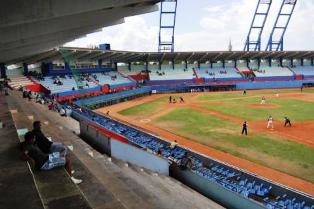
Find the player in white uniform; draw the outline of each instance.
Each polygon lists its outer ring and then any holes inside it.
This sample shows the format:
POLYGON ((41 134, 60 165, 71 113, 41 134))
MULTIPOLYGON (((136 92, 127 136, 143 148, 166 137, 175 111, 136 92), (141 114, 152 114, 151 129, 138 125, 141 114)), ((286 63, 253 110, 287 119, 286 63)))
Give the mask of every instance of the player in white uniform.
POLYGON ((265 104, 266 102, 266 98, 263 96, 261 99, 261 103, 259 104, 265 104))
POLYGON ((267 128, 271 128, 270 127, 273 129, 274 128, 273 125, 273 120, 272 116, 269 116, 267 126, 267 128))

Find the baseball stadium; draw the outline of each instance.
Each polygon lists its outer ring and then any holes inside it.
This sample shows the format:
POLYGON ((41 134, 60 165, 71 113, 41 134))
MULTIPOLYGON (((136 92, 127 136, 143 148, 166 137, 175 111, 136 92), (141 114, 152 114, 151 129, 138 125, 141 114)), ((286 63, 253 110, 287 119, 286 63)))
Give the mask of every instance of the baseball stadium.
MULTIPOLYGON (((2 0, 3 8, 0 20, 0 137, 0 208, 29 209, 140 209, 218 209, 222 208, 249 209, 314 209, 314 52, 311 40, 291 40, 293 32, 290 28, 302 31, 306 24, 300 24, 300 20, 305 21, 305 8, 314 7, 313 3, 302 0, 243 0, 239 3, 202 1, 193 3, 175 0, 129 0, 115 1, 85 0, 42 1, 2 0), (182 46, 186 31, 180 27, 185 26, 191 30, 196 30, 186 17, 179 16, 188 10, 192 13, 191 20, 203 18, 193 9, 204 7, 204 11, 221 15, 223 19, 211 20, 209 26, 215 32, 215 24, 233 21, 229 10, 221 13, 225 5, 244 11, 251 11, 246 32, 224 40, 227 50, 221 50, 219 35, 209 37, 218 39, 211 43, 204 39, 197 40, 197 32, 191 40, 194 46, 182 46), (147 24, 132 22, 127 19, 132 16, 143 17, 147 24), (117 26, 143 29, 143 34, 134 34, 135 29, 113 28, 117 26), (158 28, 148 24, 157 15, 158 28), (156 43, 148 36, 156 31, 156 43), (112 41, 105 41, 100 38, 98 33, 112 41), (157 48, 148 48, 157 43, 157 48), (139 44, 130 43, 139 40, 139 44)), ((313 29, 309 33, 307 37, 313 36, 313 29)), ((226 27, 221 28, 228 33, 226 27)))

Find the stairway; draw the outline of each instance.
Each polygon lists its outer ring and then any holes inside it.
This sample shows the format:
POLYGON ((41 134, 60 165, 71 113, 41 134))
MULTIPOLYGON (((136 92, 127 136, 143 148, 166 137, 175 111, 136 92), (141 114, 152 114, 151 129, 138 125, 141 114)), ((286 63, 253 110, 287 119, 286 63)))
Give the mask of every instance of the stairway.
POLYGON ((25 86, 34 84, 30 79, 24 76, 20 76, 20 75, 18 76, 11 76, 10 79, 11 81, 9 82, 9 86, 15 89, 18 89, 19 87, 23 87, 25 86))

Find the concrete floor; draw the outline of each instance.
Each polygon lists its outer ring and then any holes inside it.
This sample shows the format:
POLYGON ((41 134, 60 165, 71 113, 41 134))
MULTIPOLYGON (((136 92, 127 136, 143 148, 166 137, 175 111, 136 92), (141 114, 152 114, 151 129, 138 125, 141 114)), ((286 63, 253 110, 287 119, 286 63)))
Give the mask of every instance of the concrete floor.
POLYGON ((12 114, 14 118, 24 118, 18 126, 31 129, 31 125, 34 120, 41 120, 44 133, 48 136, 52 137, 53 141, 62 142, 68 146, 72 150, 71 155, 73 162, 75 171, 75 177, 81 178, 85 181, 78 186, 81 192, 87 200, 91 207, 99 209, 106 208, 117 208, 136 209, 141 208, 150 209, 170 209, 213 208, 217 209, 222 207, 209 199, 182 184, 176 180, 166 176, 162 176, 152 172, 111 158, 96 151, 77 136, 79 129, 79 124, 71 118, 60 117, 57 113, 48 110, 46 106, 27 101, 22 99, 20 92, 12 92, 11 96, 7 98, 8 103, 11 110, 18 111, 12 114))

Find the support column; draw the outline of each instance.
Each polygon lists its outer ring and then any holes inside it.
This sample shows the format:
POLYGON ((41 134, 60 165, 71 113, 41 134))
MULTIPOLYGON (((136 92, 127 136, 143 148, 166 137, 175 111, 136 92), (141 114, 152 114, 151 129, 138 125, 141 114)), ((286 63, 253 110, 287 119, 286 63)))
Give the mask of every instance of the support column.
POLYGON ((311 58, 311 66, 313 66, 314 64, 314 58, 311 58))
POLYGON ((234 68, 237 68, 237 61, 238 60, 234 59, 234 68))
POLYGON ((159 60, 158 65, 158 69, 161 70, 161 62, 159 60))
POLYGON ((213 68, 213 63, 214 62, 210 61, 210 68, 213 68))
POLYGON ((148 64, 149 64, 147 60, 145 63, 145 70, 148 71, 148 64))
POLYGON ((7 77, 6 74, 6 67, 4 63, 0 63, 0 68, 1 78, 6 78, 7 77))
POLYGON ((222 67, 225 68, 225 60, 223 58, 222 63, 222 67))
POLYGON ((293 58, 292 59, 291 57, 290 62, 291 67, 294 65, 293 58))
POLYGON ((272 66, 272 62, 271 58, 268 58, 268 64, 270 68, 272 66))
POLYGON ((102 68, 102 64, 103 60, 102 59, 98 59, 98 67, 101 68, 102 68))
POLYGON ((131 62, 128 62, 128 70, 131 71, 131 62))
POLYGON ((250 62, 250 59, 246 58, 246 64, 248 68, 250 68, 250 64, 249 66, 250 62))
POLYGON ((116 72, 118 69, 118 67, 117 62, 114 62, 114 68, 116 72))
POLYGON ((197 61, 197 66, 199 70, 200 68, 200 63, 201 62, 197 61))
POLYGON ((28 64, 27 63, 23 63, 23 75, 26 76, 28 75, 28 64))
POLYGON ((305 65, 304 64, 304 59, 303 58, 299 59, 301 60, 301 66, 305 65))
POLYGON ((281 68, 282 67, 283 59, 281 58, 279 58, 279 63, 281 68))
POLYGON ((188 65, 187 60, 183 61, 185 62, 185 68, 187 71, 188 65))
POLYGON ((261 59, 259 58, 257 59, 258 63, 258 70, 260 67, 261 63, 261 59))

